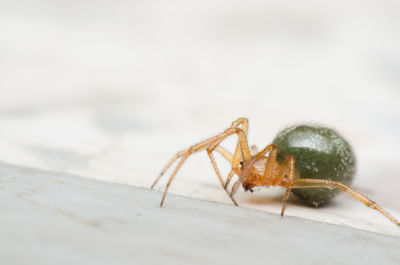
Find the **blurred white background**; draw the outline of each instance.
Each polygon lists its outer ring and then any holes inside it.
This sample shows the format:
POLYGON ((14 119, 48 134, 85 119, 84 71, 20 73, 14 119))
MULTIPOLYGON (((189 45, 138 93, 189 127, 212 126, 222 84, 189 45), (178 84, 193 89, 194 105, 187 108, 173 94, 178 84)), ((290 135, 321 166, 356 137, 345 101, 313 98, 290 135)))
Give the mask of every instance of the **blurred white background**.
MULTIPOLYGON (((0 159, 9 163, 74 173, 84 176, 137 185, 148 186, 170 156, 178 150, 221 131, 237 117, 244 116, 250 118, 250 142, 262 146, 269 144, 280 129, 293 123, 318 122, 335 128, 351 142, 358 157, 358 169, 354 186, 384 206, 400 211, 399 188, 400 176, 400 1, 225 1, 92 1, 0 1, 0 159)), ((206 176, 214 189, 220 188, 208 163, 194 159, 182 172, 174 192, 185 194, 196 194, 187 190, 189 174, 200 180, 206 176)))

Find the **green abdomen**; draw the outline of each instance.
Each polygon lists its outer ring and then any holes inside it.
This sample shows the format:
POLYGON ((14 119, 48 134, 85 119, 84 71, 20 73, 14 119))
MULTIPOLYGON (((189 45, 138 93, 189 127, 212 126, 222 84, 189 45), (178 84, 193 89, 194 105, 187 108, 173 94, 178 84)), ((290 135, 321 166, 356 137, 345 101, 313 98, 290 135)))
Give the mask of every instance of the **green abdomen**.
MULTIPOLYGON (((295 171, 296 169, 296 178, 301 178, 324 179, 338 181, 348 185, 352 181, 355 171, 355 157, 351 148, 347 141, 337 133, 331 129, 319 126, 302 125, 289 127, 281 131, 275 138, 273 142, 278 148, 278 154, 277 161, 282 164, 288 155, 294 155, 296 162, 295 171)), ((293 191, 296 195, 312 205, 318 207, 328 202, 339 192, 336 188, 332 190, 323 188, 311 188, 309 189, 294 189, 293 191)))

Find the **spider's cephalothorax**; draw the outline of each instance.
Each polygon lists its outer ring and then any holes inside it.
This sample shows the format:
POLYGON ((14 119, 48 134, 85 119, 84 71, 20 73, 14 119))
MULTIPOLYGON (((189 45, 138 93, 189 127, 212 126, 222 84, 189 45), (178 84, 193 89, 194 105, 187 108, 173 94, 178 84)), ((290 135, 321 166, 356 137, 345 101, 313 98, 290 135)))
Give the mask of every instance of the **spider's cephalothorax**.
POLYGON ((275 155, 278 148, 274 145, 270 145, 269 148, 269 156, 252 156, 252 160, 248 163, 244 164, 241 168, 240 172, 238 175, 242 183, 243 187, 245 191, 250 190, 257 186, 263 186, 267 187, 272 186, 282 186, 286 184, 286 178, 283 179, 279 177, 283 174, 281 170, 286 168, 282 168, 281 164, 277 161, 275 155))
POLYGON ((241 162, 242 167, 241 165, 240 172, 236 173, 241 181, 244 191, 249 191, 253 192, 253 190, 252 189, 260 184, 261 184, 261 177, 260 173, 257 169, 254 164, 255 164, 254 157, 253 160, 248 163, 244 164, 245 163, 241 162))
POLYGON ((162 207, 171 183, 181 166, 191 154, 202 150, 206 150, 220 182, 234 204, 238 206, 234 196, 241 185, 246 190, 253 191, 254 187, 261 186, 265 187, 278 186, 286 188, 281 214, 283 215, 292 190, 298 196, 314 206, 319 206, 324 204, 334 197, 338 190, 342 190, 371 208, 378 211, 400 227, 400 222, 370 199, 347 186, 353 178, 355 169, 355 157, 347 141, 333 130, 324 127, 304 125, 290 127, 281 131, 276 137, 272 144, 259 151, 253 145, 250 149, 247 141, 248 123, 247 118, 240 118, 233 122, 231 126, 221 133, 177 153, 164 168, 153 184, 152 189, 168 169, 174 162, 180 159, 167 184, 161 202, 162 207), (231 163, 232 169, 224 182, 214 158, 213 151, 218 152, 231 163), (238 142, 233 155, 219 144, 228 137, 234 134, 238 136, 238 142), (238 178, 229 191, 228 186, 235 174, 238 178))

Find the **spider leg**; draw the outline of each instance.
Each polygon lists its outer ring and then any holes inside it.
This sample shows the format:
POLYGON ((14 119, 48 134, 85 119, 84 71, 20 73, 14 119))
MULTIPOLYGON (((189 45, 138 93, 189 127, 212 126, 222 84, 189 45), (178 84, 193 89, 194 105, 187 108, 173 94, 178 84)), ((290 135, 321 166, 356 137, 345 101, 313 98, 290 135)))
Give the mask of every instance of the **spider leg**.
POLYGON ((174 155, 171 159, 163 169, 151 186, 151 189, 153 189, 157 183, 158 183, 161 178, 173 163, 181 157, 183 161, 183 157, 189 154, 203 150, 205 148, 216 140, 218 136, 216 136, 205 140, 185 150, 180 151, 174 155))
POLYGON ((223 146, 218 145, 215 150, 221 154, 228 162, 232 163, 233 157, 233 156, 229 151, 222 147, 223 146))
POLYGON ((234 175, 234 171, 235 170, 231 169, 230 173, 229 173, 226 181, 225 184, 224 188, 227 188, 231 180, 234 175))
POLYGON ((270 145, 269 145, 256 155, 256 159, 260 158, 266 154, 268 151, 269 153, 269 154, 267 162, 265 166, 264 174, 264 178, 267 179, 272 179, 273 173, 273 169, 276 164, 276 159, 278 150, 276 146, 277 145, 272 144, 270 145))
MULTIPOLYGON (((207 149, 208 157, 209 155, 210 159, 215 171, 215 173, 217 173, 218 178, 222 185, 222 186, 228 195, 231 199, 234 205, 235 204, 236 206, 240 206, 239 205, 236 201, 231 195, 231 194, 228 189, 226 184, 224 182, 217 166, 217 163, 215 163, 214 156, 211 149, 207 149)), ((234 170, 230 171, 233 172, 233 171, 234 170)))
MULTIPOLYGON (((247 118, 238 118, 238 119, 234 121, 231 125, 232 129, 233 127, 238 128, 241 124, 241 127, 247 138, 248 132, 248 125, 249 123, 247 118)), ((233 156, 233 160, 240 160, 241 158, 242 153, 240 149, 240 139, 238 139, 238 143, 236 146, 236 148, 233 156)))
MULTIPOLYGON (((190 155, 196 152, 206 149, 212 145, 216 146, 222 141, 226 138, 233 134, 237 134, 239 138, 239 143, 238 143, 241 154, 239 153, 243 158, 243 160, 248 161, 251 159, 251 156, 247 141, 246 133, 240 128, 234 127, 230 127, 222 133, 210 138, 203 141, 191 147, 184 151, 179 152, 174 156, 161 173, 157 178, 153 184, 152 187, 158 182, 162 175, 177 159, 176 157, 182 157, 172 174, 166 186, 161 203, 161 207, 162 206, 169 188, 169 187, 178 171, 182 165, 190 155)), ((239 164, 240 162, 240 155, 239 157, 239 164)))
POLYGON ((158 182, 165 173, 174 162, 185 154, 186 150, 178 152, 176 155, 174 155, 163 169, 162 171, 155 180, 151 186, 151 189, 153 189, 158 182))
POLYGON ((230 158, 231 160, 230 161, 232 165, 232 169, 229 175, 227 180, 231 180, 228 178, 232 178, 234 172, 233 168, 239 168, 240 162, 241 161, 237 159, 235 160, 234 161, 232 156, 229 152, 219 145, 222 142, 220 141, 210 145, 207 149, 207 153, 209 157, 220 182, 221 182, 222 186, 228 195, 229 197, 236 206, 240 206, 238 204, 232 196, 227 187, 229 185, 225 184, 214 158, 213 152, 217 147, 221 148, 218 150, 226 159, 230 158))
POLYGON ((282 170, 280 176, 281 179, 285 178, 286 173, 288 177, 287 180, 287 188, 285 196, 283 202, 283 204, 281 212, 281 216, 283 216, 286 208, 286 206, 290 196, 291 190, 293 186, 295 178, 295 161, 294 156, 290 155, 287 159, 284 165, 285 169, 282 170))
POLYGON ((258 152, 258 148, 254 145, 251 146, 251 151, 252 155, 256 155, 258 152))
MULTIPOLYGON (((233 156, 226 150, 221 146, 218 145, 216 150, 228 160, 232 165, 232 169, 228 175, 227 179, 224 185, 224 189, 228 189, 227 188, 235 172, 238 173, 240 169, 240 162, 242 158, 242 154, 240 144, 240 139, 238 139, 238 142, 236 146, 235 152, 233 156), (239 161, 238 163, 236 162, 239 161)), ((237 129, 240 125, 246 136, 248 135, 248 129, 249 123, 247 118, 238 118, 238 119, 233 122, 232 121, 231 127, 236 127, 237 129)), ((253 145, 251 151, 254 153, 254 148, 257 148, 253 145)), ((250 156, 252 155, 250 152, 250 156)))
POLYGON ((157 183, 158 183, 161 178, 173 163, 180 158, 184 157, 187 153, 192 153, 200 151, 208 147, 208 146, 216 141, 218 141, 218 137, 219 135, 216 136, 208 139, 207 139, 191 147, 186 150, 180 151, 173 156, 155 180, 151 186, 151 189, 153 189, 157 183))
POLYGON ((167 194, 168 189, 171 184, 174 177, 182 165, 192 152, 189 149, 187 152, 182 158, 176 167, 169 180, 164 191, 164 193, 160 204, 161 208, 163 204, 166 196, 167 194))
POLYGON ((269 154, 265 167, 263 177, 265 179, 272 179, 273 173, 273 169, 276 164, 277 148, 274 144, 267 145, 264 149, 255 155, 253 160, 257 160, 263 158, 267 152, 269 154))
POLYGON ((274 144, 272 144, 265 147, 262 151, 255 155, 255 160, 262 158, 267 153, 269 153, 268 159, 265 166, 263 178, 271 181, 272 185, 276 185, 283 181, 283 185, 287 188, 283 202, 281 213, 281 216, 283 216, 286 208, 287 203, 289 199, 295 176, 295 160, 292 155, 288 156, 288 157, 282 165, 281 169, 277 177, 274 177, 274 167, 276 166, 277 148, 274 144))
POLYGON ((379 212, 384 215, 393 222, 400 227, 400 222, 393 217, 376 203, 360 193, 355 191, 348 186, 340 182, 333 181, 320 179, 296 179, 293 184, 292 189, 303 188, 325 188, 332 189, 337 188, 342 190, 363 203, 367 206, 379 212))
POLYGON ((231 191, 230 197, 233 199, 234 194, 235 195, 239 188, 241 183, 241 180, 237 180, 234 184, 231 191))
MULTIPOLYGON (((170 160, 155 180, 151 186, 152 190, 158 182, 165 173, 174 162, 185 155, 189 150, 190 148, 189 149, 181 151, 175 154, 170 160)), ((236 127, 236 128, 240 125, 242 125, 243 130, 246 136, 247 136, 248 126, 248 119, 244 118, 240 118, 236 120, 235 120, 228 129, 236 127)), ((217 136, 207 139, 191 147, 196 149, 197 146, 201 147, 199 149, 194 151, 195 152, 200 151, 208 147, 213 142, 218 140, 218 134, 217 136)), ((233 158, 232 157, 232 156, 228 151, 221 147, 218 147, 217 151, 221 153, 227 160, 231 162, 233 158)), ((235 151, 235 155, 237 156, 236 151, 240 150, 239 145, 240 140, 239 138, 238 143, 238 144, 235 151)))
MULTIPOLYGON (((225 159, 231 163, 232 166, 233 155, 228 151, 224 148, 221 146, 219 144, 216 148, 216 152, 217 150, 225 159)), ((229 173, 226 181, 225 184, 223 184, 224 189, 226 190, 232 178, 233 177, 235 172, 234 169, 231 169, 230 173, 229 173)))

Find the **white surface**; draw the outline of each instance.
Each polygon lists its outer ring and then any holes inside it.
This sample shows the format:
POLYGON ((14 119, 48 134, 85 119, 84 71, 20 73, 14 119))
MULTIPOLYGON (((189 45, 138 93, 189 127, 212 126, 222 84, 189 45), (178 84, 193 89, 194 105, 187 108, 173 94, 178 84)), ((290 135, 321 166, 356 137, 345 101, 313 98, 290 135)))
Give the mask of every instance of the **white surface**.
POLYGON ((160 193, 140 188, 101 182, 69 175, 7 165, 0 163, 1 184, 0 195, 0 264, 14 265, 37 264, 45 265, 112 264, 243 264, 247 262, 253 264, 271 263, 276 264, 364 264, 398 264, 400 257, 400 241, 395 237, 381 235, 292 217, 282 218, 277 215, 171 195, 169 199, 172 205, 167 208, 160 208, 158 204, 160 193))
MULTIPOLYGON (((87 177, 148 187, 173 153, 223 130, 236 118, 242 116, 250 118, 250 142, 262 146, 269 144, 278 130, 289 124, 310 121, 323 123, 335 128, 351 142, 358 157, 358 171, 354 186, 400 218, 399 180, 400 136, 400 83, 399 79, 400 43, 399 1, 366 2, 362 1, 323 2, 319 1, 263 1, 229 2, 224 0, 195 2, 174 0, 167 3, 142 1, 127 2, 12 1, 0 3, 0 119, 0 160, 9 163, 78 174, 87 177)), ((344 195, 339 197, 328 207, 317 210, 290 204, 287 214, 396 235, 400 231, 384 218, 344 195)), ((172 186, 171 192, 230 203, 220 188, 205 154, 189 160, 172 186)), ((280 206, 279 199, 252 200, 253 195, 243 195, 239 200, 242 206, 277 212, 280 206)), ((266 190, 257 196, 268 196, 266 190)))
MULTIPOLYGON (((54 111, 19 117, 4 118, 0 128, 1 134, 0 146, 1 148, 0 159, 5 162, 60 172, 71 173, 97 179, 146 187, 150 186, 158 172, 165 164, 170 153, 176 153, 167 149, 180 141, 179 136, 182 132, 179 126, 165 131, 159 131, 154 128, 161 125, 148 123, 148 126, 134 124, 138 122, 134 119, 124 120, 125 115, 118 113, 119 117, 115 117, 112 109, 106 115, 100 110, 76 109, 71 111, 54 111), (121 133, 121 126, 136 128, 126 134, 121 133), (172 135, 170 140, 163 142, 165 135, 172 135), (162 146, 164 151, 157 150, 157 146, 162 146), (114 117, 108 121, 107 115, 114 117), (120 132, 116 136, 115 131, 120 132)), ((331 205, 318 209, 310 208, 300 204, 296 205, 291 203, 287 210, 287 215, 349 226, 365 230, 400 236, 400 229, 376 212, 367 208, 357 201, 342 193, 331 205)), ((208 161, 207 156, 204 152, 189 159, 186 165, 177 177, 170 192, 219 202, 230 203, 229 199, 222 189, 208 161)), ((268 191, 262 190, 253 194, 239 194, 238 199, 241 206, 270 212, 279 213, 281 205, 281 194, 278 189, 269 189, 268 191)), ((219 162, 226 171, 230 168, 228 163, 219 158, 219 162)), ((395 211, 391 210, 393 216, 400 217, 395 211)))

